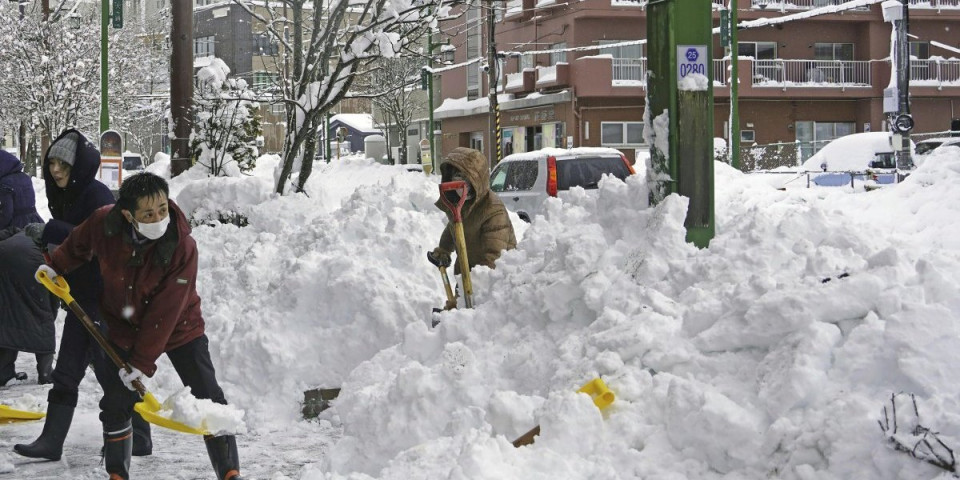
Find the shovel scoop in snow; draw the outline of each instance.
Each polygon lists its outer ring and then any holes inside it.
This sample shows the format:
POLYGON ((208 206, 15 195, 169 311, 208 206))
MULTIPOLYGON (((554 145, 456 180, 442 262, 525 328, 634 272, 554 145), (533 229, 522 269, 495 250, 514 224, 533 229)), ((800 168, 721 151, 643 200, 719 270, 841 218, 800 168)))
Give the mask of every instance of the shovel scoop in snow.
MULTIPOLYGON (((63 276, 51 278, 43 271, 37 271, 37 280, 55 295, 63 300, 81 321, 84 326, 115 364, 119 368, 130 372, 131 368, 117 353, 79 304, 75 301, 71 294, 69 285, 63 276)), ((197 428, 165 417, 158 413, 162 410, 161 404, 145 387, 139 380, 134 380, 133 385, 143 400, 135 404, 134 408, 145 420, 156 425, 181 432, 202 435, 211 434, 204 428, 197 428)))

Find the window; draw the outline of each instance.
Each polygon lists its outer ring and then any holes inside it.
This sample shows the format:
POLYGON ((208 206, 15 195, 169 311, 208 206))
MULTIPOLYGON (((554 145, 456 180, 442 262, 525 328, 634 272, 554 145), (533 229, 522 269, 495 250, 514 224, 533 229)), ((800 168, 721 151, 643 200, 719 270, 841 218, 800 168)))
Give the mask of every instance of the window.
POLYGON ((520 71, 523 71, 525 69, 531 69, 535 67, 535 55, 522 55, 520 58, 520 71))
POLYGON ((930 46, 928 42, 909 42, 910 56, 918 59, 925 60, 930 58, 929 50, 929 46, 930 46))
MULTIPOLYGON (((561 62, 566 63, 567 61, 566 51, 561 51, 559 52, 554 52, 550 53, 550 66, 556 65, 556 64, 561 62)), ((550 47, 551 50, 562 50, 567 48, 567 44, 564 42, 553 44, 550 47)))
POLYGON ((199 37, 194 40, 194 58, 213 56, 215 55, 215 36, 207 36, 205 37, 199 37))
POLYGON ((752 143, 756 142, 755 141, 755 130, 740 130, 740 142, 752 143))
POLYGON ((833 60, 852 61, 854 58, 854 44, 850 43, 814 43, 814 55, 816 60, 833 60))
POLYGON ((802 160, 806 160, 831 140, 854 133, 856 129, 856 122, 828 122, 806 121, 797 121, 795 127, 796 139, 801 142, 801 154, 802 160))
POLYGON ((643 122, 601 122, 601 146, 637 146, 643 144, 643 122))
POLYGON ((491 177, 491 190, 495 192, 512 191, 521 191, 530 190, 534 185, 536 181, 538 173, 538 162, 535 160, 522 160, 524 161, 507 162, 503 163, 496 168, 491 177))
MULTIPOLYGON (((467 10, 467 18, 466 23, 468 27, 467 38, 467 48, 466 59, 469 60, 482 56, 481 45, 481 31, 480 12, 479 7, 472 7, 467 10)), ((467 67, 467 100, 476 100, 480 95, 480 74, 478 65, 472 65, 467 67)))
POLYGON ((407 136, 419 136, 419 128, 417 127, 412 127, 414 128, 409 128, 407 131, 407 136))
POLYGON ((271 72, 262 71, 254 72, 253 83, 253 88, 260 88, 258 89, 267 88, 273 86, 279 78, 278 74, 271 72))
POLYGON ((774 42, 738 42, 738 55, 741 57, 752 57, 757 60, 771 60, 777 58, 776 50, 778 45, 774 42))
POLYGON ((278 53, 278 44, 272 40, 270 33, 265 32, 254 35, 252 39, 253 45, 252 52, 254 55, 267 56, 276 56, 278 53))
MULTIPOLYGON (((641 81, 645 80, 646 72, 643 56, 642 45, 624 45, 626 46, 603 47, 599 50, 601 55, 612 55, 613 59, 612 63, 613 67, 613 80, 624 80, 641 81)), ((599 41, 599 45, 606 45, 620 43, 618 40, 599 41)))

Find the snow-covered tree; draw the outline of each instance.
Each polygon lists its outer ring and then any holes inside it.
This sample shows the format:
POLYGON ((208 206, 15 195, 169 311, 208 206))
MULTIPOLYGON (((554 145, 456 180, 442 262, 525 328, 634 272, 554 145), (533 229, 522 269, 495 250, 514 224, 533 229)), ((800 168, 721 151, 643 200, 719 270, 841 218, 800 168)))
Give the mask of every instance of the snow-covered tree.
MULTIPOLYGON (((32 148, 38 152, 64 129, 74 127, 86 132, 99 132, 100 102, 100 27, 99 8, 54 10, 45 19, 38 3, 27 4, 22 19, 16 3, 0 2, 0 61, 0 120, 5 124, 24 122, 30 138, 41 143, 32 148)), ((129 25, 121 29, 109 29, 109 107, 112 128, 128 134, 128 123, 151 116, 158 118, 160 103, 143 99, 150 84, 165 82, 163 42, 147 42, 141 32, 129 25)))
POLYGON ((281 194, 291 190, 302 191, 311 171, 317 140, 317 131, 325 114, 347 95, 356 79, 369 73, 373 60, 408 55, 419 55, 420 40, 428 28, 436 28, 436 16, 450 9, 441 6, 442 0, 332 0, 328 2, 316 2, 305 0, 283 0, 265 3, 251 0, 233 0, 262 24, 278 44, 289 69, 277 68, 281 72, 286 72, 282 79, 281 91, 287 112, 287 130, 282 154, 283 163, 276 177, 276 191, 281 194))
POLYGON ((227 176, 249 171, 254 167, 259 153, 256 142, 261 133, 258 111, 259 107, 254 94, 244 80, 229 78, 229 69, 220 58, 212 58, 211 63, 199 70, 193 103, 195 112, 194 129, 189 140, 195 162, 205 166, 213 176, 227 176))

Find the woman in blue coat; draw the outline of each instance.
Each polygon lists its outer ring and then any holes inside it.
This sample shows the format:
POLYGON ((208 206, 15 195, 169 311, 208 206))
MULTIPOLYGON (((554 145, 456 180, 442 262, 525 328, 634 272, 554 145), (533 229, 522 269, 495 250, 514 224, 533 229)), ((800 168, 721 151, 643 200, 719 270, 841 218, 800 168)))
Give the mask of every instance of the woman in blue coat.
POLYGON ((15 365, 19 350, 37 354, 38 383, 48 383, 52 368, 55 343, 54 323, 56 315, 49 293, 35 290, 30 283, 32 275, 30 271, 43 262, 40 252, 20 231, 28 224, 42 221, 35 207, 35 194, 32 180, 23 170, 23 164, 18 158, 6 151, 0 149, 0 323, 0 387, 14 378, 25 378, 25 374, 16 374, 15 365))
MULTIPOLYGON (((44 248, 62 243, 73 229, 100 207, 116 203, 113 194, 108 187, 95 179, 100 167, 100 152, 78 130, 65 130, 51 145, 43 159, 43 172, 49 208, 52 218, 46 225, 36 224, 26 227, 27 234, 44 248)), ((15 445, 14 451, 27 457, 59 460, 62 454, 62 447, 70 426, 78 399, 78 388, 92 359, 97 374, 97 362, 107 361, 104 353, 72 311, 67 311, 56 366, 52 374, 53 387, 48 394, 48 407, 46 421, 40 437, 32 443, 15 445)), ((100 323, 99 301, 103 286, 98 264, 95 260, 85 264, 65 276, 75 300, 95 322, 100 323)), ((137 415, 134 420, 134 455, 150 455, 152 451, 149 425, 137 415)))

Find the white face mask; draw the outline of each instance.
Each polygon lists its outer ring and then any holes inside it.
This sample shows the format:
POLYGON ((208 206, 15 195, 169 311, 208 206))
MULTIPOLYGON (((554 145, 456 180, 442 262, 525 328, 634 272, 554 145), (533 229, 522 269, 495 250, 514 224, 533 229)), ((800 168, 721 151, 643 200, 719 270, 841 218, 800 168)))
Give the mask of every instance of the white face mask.
POLYGON ((150 240, 156 240, 163 236, 167 229, 170 222, 170 217, 168 216, 158 222, 150 223, 145 223, 137 222, 136 227, 138 232, 150 240))

